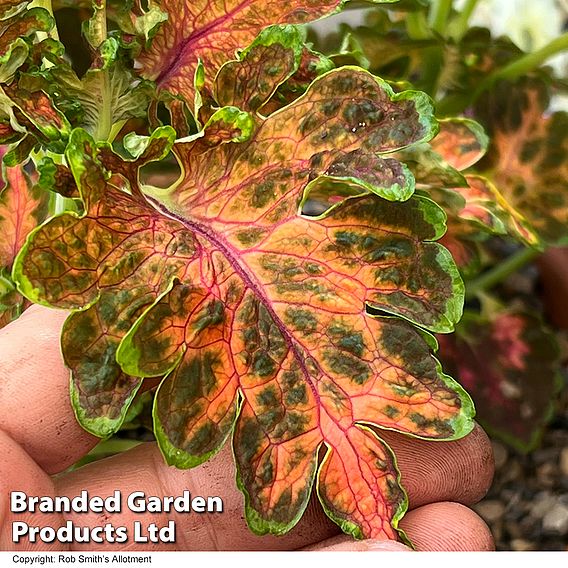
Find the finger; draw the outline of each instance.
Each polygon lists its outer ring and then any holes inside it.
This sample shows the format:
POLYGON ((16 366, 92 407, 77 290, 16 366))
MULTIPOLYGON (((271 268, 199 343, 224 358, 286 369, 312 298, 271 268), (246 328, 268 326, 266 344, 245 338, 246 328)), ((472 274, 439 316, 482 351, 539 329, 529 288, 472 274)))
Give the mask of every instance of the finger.
POLYGON ((0 550, 31 550, 35 551, 58 550, 66 549, 67 545, 58 543, 31 543, 28 539, 24 539, 19 543, 13 543, 13 523, 22 522, 31 526, 52 527, 56 529, 64 523, 61 515, 49 513, 11 513, 10 508, 10 492, 15 491, 24 491, 27 495, 55 496, 55 491, 51 479, 40 468, 23 450, 20 446, 4 433, 0 432, 0 454, 2 458, 0 462, 0 550))
POLYGON ((402 478, 402 483, 408 493, 410 508, 416 508, 425 504, 443 501, 452 501, 470 505, 475 504, 485 496, 492 482, 494 471, 494 461, 491 443, 482 428, 477 424, 471 434, 457 441, 445 442, 418 440, 395 432, 382 431, 378 434, 394 449, 402 478))
POLYGON ((18 319, 0 331, 0 428, 14 440, 47 472, 54 473, 64 470, 91 449, 99 441, 81 428, 76 419, 70 402, 69 391, 70 375, 62 360, 59 339, 62 326, 68 314, 62 311, 33 306, 18 319))
POLYGON ((490 530, 482 519, 470 509, 458 503, 444 502, 426 505, 411 511, 401 520, 400 525, 418 551, 494 551, 494 542, 490 530))
MULTIPOLYGON (((231 450, 228 445, 216 456, 204 464, 191 470, 178 470, 166 465, 155 444, 149 443, 137 447, 123 454, 93 463, 56 479, 56 489, 59 494, 75 496, 85 489, 92 495, 108 496, 118 489, 123 497, 122 514, 116 515, 85 513, 67 515, 76 525, 93 527, 111 521, 114 525, 126 526, 129 534, 133 534, 135 520, 147 525, 153 523, 162 528, 172 519, 176 523, 176 545, 156 545, 135 543, 130 540, 127 544, 128 550, 287 550, 300 548, 338 534, 339 528, 323 514, 320 504, 313 500, 298 525, 289 533, 281 537, 269 535, 257 536, 250 531, 244 519, 244 500, 235 483, 235 472, 231 450), (171 496, 181 495, 184 490, 190 491, 192 497, 200 496, 207 497, 219 496, 223 501, 224 509, 222 513, 135 513, 126 507, 127 496, 134 491, 143 491, 146 495, 171 496)), ((77 545, 76 550, 87 550, 88 546, 77 545)))
MULTIPOLYGON (((148 444, 116 457, 89 465, 58 479, 58 490, 70 496, 77 494, 83 489, 88 489, 92 495, 108 496, 116 489, 120 489, 124 497, 134 491, 143 491, 147 495, 172 496, 180 495, 185 488, 194 496, 221 496, 225 505, 225 513, 212 515, 176 514, 172 517, 165 514, 148 514, 143 517, 124 508, 120 523, 131 527, 136 520, 164 526, 169 518, 175 518, 178 528, 178 548, 185 550, 295 549, 315 543, 337 534, 339 530, 325 515, 317 500, 313 499, 304 518, 292 532, 281 538, 267 536, 262 538, 253 535, 247 527, 243 517, 243 496, 235 487, 235 473, 231 451, 227 447, 211 461, 192 470, 180 471, 166 466, 155 444, 148 444)), ((75 517, 76 522, 94 526, 101 522, 98 515, 81 515, 75 517)), ((436 483, 441 495, 447 493, 442 483, 436 483)), ((436 457, 444 445, 435 443, 436 457)), ((412 454, 407 451, 402 463, 407 463, 412 454)), ((413 486, 415 491, 419 491, 420 485, 417 481, 413 486)), ((416 459, 424 460, 426 456, 414 454, 416 459)), ((447 478, 448 473, 438 472, 442 479, 447 478)), ((484 436, 476 435, 472 440, 481 440, 484 436)), ((454 462, 450 460, 451 466, 450 471, 454 471, 454 462)), ((443 468, 445 460, 438 460, 443 468)), ((425 484, 432 480, 422 478, 425 484)), ((435 492, 429 492, 430 497, 435 496, 435 492)), ((428 445, 424 450, 432 452, 428 445)), ((461 479, 467 479, 464 473, 461 479)))
POLYGON ((331 552, 342 551, 350 551, 401 552, 409 552, 413 550, 399 542, 391 541, 369 539, 365 540, 355 540, 351 537, 347 535, 340 535, 301 549, 307 551, 331 552))
MULTIPOLYGON (((494 550, 494 544, 492 536, 487 526, 482 519, 471 510, 459 504, 448 502, 425 505, 409 513, 401 522, 401 526, 418 551, 483 551, 494 550)), ((411 551, 405 545, 391 541, 383 541, 371 540, 355 541, 346 535, 341 535, 303 549, 306 550, 333 551, 411 551)))

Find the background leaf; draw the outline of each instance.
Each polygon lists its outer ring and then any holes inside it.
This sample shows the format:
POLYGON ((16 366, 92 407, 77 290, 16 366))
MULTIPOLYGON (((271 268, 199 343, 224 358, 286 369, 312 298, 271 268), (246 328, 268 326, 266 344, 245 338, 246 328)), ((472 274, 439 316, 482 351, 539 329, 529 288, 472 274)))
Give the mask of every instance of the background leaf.
POLYGON ((550 99, 549 88, 543 81, 525 78, 514 84, 504 82, 497 86, 480 103, 480 113, 488 127, 493 142, 487 161, 480 166, 487 168, 486 173, 507 202, 542 243, 561 244, 567 241, 568 211, 566 207, 568 170, 568 112, 547 113, 550 99))
MULTIPOLYGON (((0 192, 0 328, 6 325, 18 317, 27 305, 27 301, 18 293, 10 275, 13 262, 18 252, 23 245, 28 234, 45 218, 47 211, 48 195, 34 187, 34 182, 21 166, 2 168, 3 178, 2 183, 3 187, 0 192)), ((2 147, 0 154, 4 153, 6 149, 2 147)))
POLYGON ((478 418, 489 433, 523 452, 531 451, 538 443, 547 422, 550 418, 560 384, 559 348, 555 337, 543 324, 537 315, 514 309, 507 309, 494 314, 489 320, 467 312, 455 335, 440 338, 440 356, 447 369, 452 372, 471 394, 478 410, 478 418))

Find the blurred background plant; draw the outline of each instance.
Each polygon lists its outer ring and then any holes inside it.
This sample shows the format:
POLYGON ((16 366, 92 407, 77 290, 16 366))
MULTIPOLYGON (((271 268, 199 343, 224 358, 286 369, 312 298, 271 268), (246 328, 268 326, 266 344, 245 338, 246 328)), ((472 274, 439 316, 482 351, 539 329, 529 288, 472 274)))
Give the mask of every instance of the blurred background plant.
POLYGON ((384 8, 362 6, 311 26, 314 45, 338 64, 357 63, 400 86, 424 89, 435 99, 439 116, 474 118, 490 137, 488 143, 480 137, 451 136, 450 123, 442 126, 442 134, 431 145, 446 172, 451 164, 464 176, 466 184, 451 175, 427 179, 423 168, 414 169, 420 188, 447 210, 449 231, 443 240, 462 269, 467 291, 465 315, 454 335, 438 337, 443 368, 459 380, 473 396, 480 421, 493 439, 498 472, 490 495, 477 509, 491 526, 500 549, 566 549, 568 533, 568 425, 566 368, 568 316, 568 255, 562 246, 568 243, 568 129, 566 72, 568 65, 567 3, 563 1, 497 0, 408 0, 384 8), (468 144, 475 157, 467 163, 456 161, 457 146, 468 144))

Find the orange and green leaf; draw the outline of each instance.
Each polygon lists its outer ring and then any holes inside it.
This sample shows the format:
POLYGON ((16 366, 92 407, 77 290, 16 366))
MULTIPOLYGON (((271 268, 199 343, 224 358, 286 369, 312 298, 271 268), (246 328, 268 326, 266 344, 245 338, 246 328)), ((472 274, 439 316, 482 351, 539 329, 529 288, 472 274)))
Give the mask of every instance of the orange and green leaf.
POLYGON ((505 82, 498 85, 480 104, 480 112, 486 123, 492 139, 492 146, 487 158, 479 168, 494 186, 519 224, 525 229, 519 234, 512 230, 513 235, 531 245, 541 246, 568 242, 568 195, 567 191, 568 167, 568 112, 548 113, 550 96, 548 86, 541 80, 523 79, 515 84, 505 82))
POLYGON ((299 67, 304 45, 302 33, 298 27, 292 26, 272 26, 262 31, 252 44, 240 53, 238 60, 226 62, 220 69, 215 82, 215 99, 220 106, 234 106, 246 111, 258 111, 272 96, 278 87, 288 79, 299 67))
MULTIPOLYGON (((16 255, 25 242, 28 235, 46 217, 48 196, 37 189, 33 181, 20 165, 15 167, 3 167, 4 186, 0 191, 0 328, 19 316, 28 302, 17 291, 9 276, 16 255)), ((0 155, 5 152, 5 148, 1 148, 0 155)))
POLYGON ((0 40, 0 58, 4 58, 8 53, 12 43, 17 41, 36 32, 48 32, 54 25, 54 19, 44 8, 33 8, 25 11, 25 2, 18 2, 20 7, 14 6, 14 3, 10 2, 11 6, 7 6, 8 11, 5 11, 4 7, 0 7, 1 13, 5 16, 10 13, 10 8, 15 8, 14 13, 11 17, 3 18, 1 23, 0 40))
POLYGON ((448 230, 441 242, 450 250, 461 270, 465 272, 476 267, 479 261, 476 243, 493 235, 511 235, 528 244, 534 245, 539 241, 526 219, 507 201, 491 181, 486 177, 473 173, 473 169, 485 155, 489 144, 489 139, 480 125, 472 119, 453 118, 440 121, 440 132, 429 144, 402 154, 401 158, 406 158, 419 186, 437 203, 442 206, 448 217, 448 230))
MULTIPOLYGON (((210 458, 232 434, 239 486, 245 494, 246 517, 254 532, 282 534, 295 525, 307 505, 314 483, 327 514, 356 537, 394 538, 406 504, 391 451, 380 438, 381 427, 435 440, 456 439, 471 431, 473 406, 460 386, 443 373, 431 350, 434 343, 425 331, 450 332, 462 313, 463 283, 448 251, 436 242, 445 233, 445 213, 430 199, 413 195, 414 177, 391 154, 432 139, 438 130, 430 99, 413 90, 395 94, 385 82, 357 68, 347 67, 320 75, 297 100, 266 116, 227 105, 214 112, 201 132, 173 145, 183 171, 180 180, 168 191, 142 186, 139 167, 168 154, 174 134, 166 127, 148 138, 134 137, 124 141, 134 160, 121 159, 107 144, 96 144, 84 130, 73 131, 66 157, 85 206, 84 215, 67 214, 54 218, 31 234, 12 271, 20 290, 31 300, 56 307, 82 309, 71 316, 64 329, 63 354, 74 373, 73 400, 79 420, 92 431, 106 436, 119 426, 140 383, 146 377, 163 377, 154 402, 154 431, 168 464, 190 468, 210 458), (303 211, 312 193, 328 207, 313 217, 303 211)), ((233 93, 245 92, 250 76, 235 71, 233 93)))
POLYGON ((480 160, 487 150, 489 141, 482 127, 475 121, 463 118, 447 118, 439 121, 440 130, 437 136, 427 144, 423 144, 400 153, 398 158, 408 164, 416 179, 417 186, 421 188, 449 189, 467 187, 468 183, 462 173, 480 160))
POLYGON ((275 25, 264 29, 250 46, 238 54, 238 60, 226 62, 219 70, 215 83, 216 88, 212 96, 219 106, 235 106, 243 110, 252 112, 259 111, 263 114, 267 115, 285 106, 300 96, 311 82, 319 76, 333 68, 332 62, 323 56, 305 47, 305 32, 300 26, 286 25, 275 25))
POLYGON ((486 154, 489 144, 489 139, 481 126, 476 122, 472 120, 463 118, 452 118, 440 120, 440 132, 431 142, 432 150, 443 158, 446 163, 460 172, 466 170, 477 163, 486 154))
POLYGON ((23 115, 25 121, 29 121, 37 130, 49 140, 53 140, 66 139, 70 132, 70 125, 63 113, 55 106, 53 102, 47 94, 40 90, 31 92, 16 85, 13 85, 9 87, 5 87, 5 91, 18 111, 23 115))
MULTIPOLYGON (((142 207, 130 196, 107 184, 106 177, 93 153, 96 149, 93 141, 76 130, 76 144, 69 147, 67 156, 87 210, 83 216, 69 213, 54 218, 34 232, 35 248, 28 258, 27 276, 35 290, 27 295, 37 302, 68 309, 83 305, 89 309, 72 314, 65 324, 62 336, 64 358, 72 373, 72 394, 78 417, 85 428, 101 436, 106 436, 117 430, 140 383, 139 379, 125 375, 116 362, 115 353, 122 338, 137 318, 166 286, 170 278, 183 272, 186 261, 193 253, 193 237, 176 233, 176 226, 148 207, 142 207), (125 251, 136 251, 134 257, 125 255, 125 251), (115 290, 118 283, 125 286, 122 291, 115 290), (143 242, 153 242, 153 247, 144 247, 143 242)), ((137 168, 164 157, 173 142, 172 129, 162 128, 141 145, 140 155, 135 161, 125 162, 104 145, 99 149, 101 160, 120 171, 121 177, 114 182, 131 184, 132 189, 137 188, 137 168)))
POLYGON ((560 362, 558 345, 555 337, 536 315, 517 310, 504 310, 495 314, 488 320, 476 314, 466 313, 453 336, 440 336, 440 355, 444 364, 470 392, 478 410, 478 418, 488 432, 524 452, 532 450, 538 443, 544 428, 551 416, 559 383, 560 362))
POLYGON ((10 268, 18 252, 23 245, 29 233, 44 219, 47 212, 47 195, 37 190, 34 183, 21 166, 4 168, 5 187, 0 191, 0 234, 2 238, 0 242, 0 267, 10 268))
MULTIPOLYGON (((293 0, 286 2, 259 0, 226 0, 222 2, 218 0, 162 0, 159 7, 169 15, 168 20, 162 24, 149 45, 138 58, 142 68, 141 74, 146 78, 155 81, 160 88, 185 97, 187 101, 193 102, 195 92, 194 77, 200 60, 203 64, 206 84, 212 85, 214 77, 223 64, 234 58, 235 53, 251 43, 263 28, 275 24, 300 24, 315 20, 332 13, 339 9, 345 0, 293 0)), ((383 0, 383 4, 398 0, 383 0)))
POLYGON ((531 245, 537 242, 537 238, 531 230, 526 220, 521 217, 515 209, 511 207, 491 182, 485 177, 473 174, 467 174, 464 178, 468 186, 446 189, 437 189, 431 188, 429 192, 433 199, 444 208, 448 216, 448 224, 453 226, 451 232, 463 238, 474 240, 490 234, 511 234, 531 245))
POLYGON ((27 5, 31 3, 31 0, 2 0, 0 3, 0 20, 4 20, 14 16, 18 14, 24 10, 27 5))
POLYGON ((67 198, 79 197, 77 186, 69 168, 61 164, 57 164, 49 157, 45 157, 37 166, 39 175, 38 186, 45 190, 49 190, 59 194, 67 198))

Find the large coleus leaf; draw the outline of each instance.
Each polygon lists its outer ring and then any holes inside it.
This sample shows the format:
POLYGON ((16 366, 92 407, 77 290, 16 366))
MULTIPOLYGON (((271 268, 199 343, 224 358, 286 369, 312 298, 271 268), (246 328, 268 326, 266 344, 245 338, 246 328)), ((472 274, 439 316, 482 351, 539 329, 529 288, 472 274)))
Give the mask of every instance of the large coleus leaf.
MULTIPOLYGON (((9 275, 16 255, 24 243, 29 233, 34 229, 46 218, 48 195, 38 190, 28 174, 19 165, 17 167, 3 167, 4 186, 0 191, 0 327, 4 326, 21 313, 25 306, 24 298, 18 293, 9 275)), ((4 154, 6 148, 1 148, 0 155, 4 154)))
MULTIPOLYGON (((210 85, 216 73, 226 61, 233 59, 236 51, 250 44, 262 29, 271 24, 292 24, 312 21, 334 12, 343 4, 345 0, 293 0, 286 2, 259 0, 182 0, 162 0, 159 8, 169 16, 157 32, 148 48, 143 51, 139 58, 142 76, 156 82, 160 88, 185 97, 190 102, 194 101, 194 77, 200 60, 203 64, 210 85)), ((384 4, 398 0, 383 0, 384 4)))
POLYGON ((98 147, 83 130, 74 131, 66 156, 84 201, 85 214, 58 216, 34 232, 17 259, 13 274, 24 294, 34 301, 62 308, 82 308, 67 321, 63 334, 63 354, 74 375, 74 402, 80 421, 92 431, 105 435, 117 428, 143 377, 164 377, 154 400, 154 429, 166 461, 179 467, 194 467, 216 453, 232 432, 239 486, 245 494, 247 520, 254 532, 282 534, 295 525, 305 509, 316 478, 319 497, 328 515, 353 536, 393 537, 406 503, 391 452, 376 432, 383 427, 426 438, 455 439, 472 430, 472 403, 460 386, 442 372, 431 352, 434 340, 425 330, 448 333, 461 315, 464 286, 448 251, 435 242, 445 231, 445 214, 430 199, 412 195, 414 181, 406 168, 387 154, 432 138, 437 129, 428 97, 418 92, 393 93, 388 84, 357 68, 344 68, 322 75, 297 101, 265 118, 228 106, 215 112, 201 133, 174 146, 184 173, 172 190, 145 198, 138 180, 140 166, 170 151, 172 132, 163 127, 150 138, 133 137, 125 141, 134 158, 126 162, 105 145, 98 147), (339 198, 321 215, 309 218, 301 211, 312 190, 323 196, 326 190, 339 198))
POLYGON ((440 355, 444 364, 471 393, 478 411, 478 419, 490 433, 523 452, 530 451, 538 444, 545 425, 551 417, 556 395, 561 383, 559 376, 560 366, 557 340, 536 315, 517 309, 497 311, 489 319, 470 312, 466 312, 455 333, 450 336, 440 336, 440 355))

